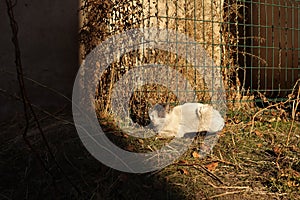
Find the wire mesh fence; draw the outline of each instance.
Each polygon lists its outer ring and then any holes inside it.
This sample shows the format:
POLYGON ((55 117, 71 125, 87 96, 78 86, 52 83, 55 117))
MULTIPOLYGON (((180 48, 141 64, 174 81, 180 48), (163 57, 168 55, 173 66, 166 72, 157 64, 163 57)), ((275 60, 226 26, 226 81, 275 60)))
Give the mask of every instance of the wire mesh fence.
MULTIPOLYGON (((133 28, 157 27, 175 30, 192 38, 205 49, 207 53, 213 60, 216 66, 220 67, 227 98, 229 103, 249 101, 264 102, 265 98, 269 100, 282 101, 292 92, 294 86, 299 78, 299 23, 298 19, 300 6, 298 2, 289 0, 281 0, 277 1, 271 0, 240 1, 236 0, 195 0, 191 1, 183 0, 138 0, 124 1, 114 0, 106 1, 82 0, 81 15, 81 55, 82 59, 96 46, 102 41, 111 36, 133 28)), ((99 110, 109 111, 111 93, 114 83, 130 70, 144 63, 156 63, 163 64, 178 71, 186 77, 195 92, 195 102, 207 102, 211 99, 208 94, 213 91, 207 87, 203 77, 195 71, 198 66, 193 66, 184 59, 174 54, 156 49, 142 49, 144 50, 131 52, 117 59, 104 74, 103 79, 99 80, 99 87, 97 95, 99 110)), ((176 105, 178 102, 173 94, 161 85, 148 85, 135 92, 131 100, 133 110, 137 110, 137 106, 146 110, 155 103, 163 103, 167 102, 176 105)), ((142 111, 138 116, 144 116, 140 120, 147 116, 147 112, 142 111)))
MULTIPOLYGON (((268 97, 280 100, 290 93, 299 76, 299 23, 298 19, 299 15, 299 3, 292 1, 270 1, 240 1, 238 15, 232 17, 225 22, 227 31, 235 35, 235 44, 227 44, 230 50, 234 50, 236 54, 233 57, 238 68, 239 83, 245 90, 250 89, 251 92, 258 92, 262 93, 268 97)), ((227 1, 229 6, 232 2, 227 1)))

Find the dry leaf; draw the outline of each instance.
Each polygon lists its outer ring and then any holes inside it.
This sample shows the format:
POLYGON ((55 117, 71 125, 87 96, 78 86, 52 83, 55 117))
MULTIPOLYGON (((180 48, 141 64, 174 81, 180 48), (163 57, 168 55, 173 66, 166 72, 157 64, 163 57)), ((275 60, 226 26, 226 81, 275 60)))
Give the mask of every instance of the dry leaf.
POLYGON ((133 145, 128 145, 125 149, 129 151, 134 151, 134 149, 135 149, 133 145))
POLYGON ((300 173, 294 170, 292 172, 294 176, 297 176, 295 177, 300 178, 300 173))
POLYGON ((101 121, 101 125, 105 126, 109 123, 107 121, 103 121, 102 123, 101 121))
POLYGON ((181 164, 186 164, 189 163, 185 160, 179 160, 178 163, 181 164))
POLYGON ((144 140, 142 139, 138 139, 138 141, 140 144, 144 144, 144 140))
POLYGON ((248 126, 252 125, 252 121, 249 121, 249 122, 245 124, 248 126))
POLYGON ((234 119, 234 122, 237 124, 241 122, 241 120, 239 119, 234 119))
POLYGON ((262 143, 258 143, 257 146, 259 148, 263 146, 262 143))
POLYGON ((215 171, 216 167, 218 166, 218 162, 215 162, 211 163, 205 166, 209 171, 215 171))
POLYGON ((290 148, 291 151, 298 152, 299 150, 300 149, 296 146, 294 145, 293 144, 290 148))
POLYGON ((190 173, 185 169, 179 169, 179 171, 181 174, 188 175, 190 173))
POLYGON ((267 121, 271 123, 276 121, 276 118, 274 117, 269 120, 267 121))
POLYGON ((96 63, 97 68, 98 67, 100 67, 100 62, 98 60, 96 63))
POLYGON ((298 184, 294 181, 288 181, 287 184, 289 187, 296 187, 300 185, 298 184))
POLYGON ((278 154, 282 151, 281 150, 279 146, 275 146, 273 149, 273 151, 277 154, 278 154))
POLYGON ((200 156, 198 152, 194 151, 192 154, 193 157, 196 158, 200 158, 200 156))
POLYGON ((255 129, 255 133, 258 137, 262 137, 263 135, 260 131, 256 130, 255 129))

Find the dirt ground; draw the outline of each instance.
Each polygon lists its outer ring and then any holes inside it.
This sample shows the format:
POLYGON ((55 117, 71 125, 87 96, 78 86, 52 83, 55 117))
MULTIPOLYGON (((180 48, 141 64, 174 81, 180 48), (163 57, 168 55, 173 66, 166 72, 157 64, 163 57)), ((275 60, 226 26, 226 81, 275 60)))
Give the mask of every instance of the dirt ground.
MULTIPOLYGON (((72 117, 60 114, 54 115, 61 120, 39 113, 39 118, 55 159, 52 158, 33 121, 31 120, 27 139, 33 144, 33 149, 29 148, 22 136, 24 128, 24 121, 19 115, 7 122, 1 123, 0 142, 0 199, 117 199, 142 199, 146 200, 155 199, 271 199, 300 199, 300 121, 292 121, 288 114, 283 114, 279 111, 270 109, 257 115, 253 120, 253 115, 258 110, 240 110, 228 112, 226 125, 213 152, 204 159, 197 158, 197 141, 192 145, 189 151, 173 164, 159 171, 145 174, 133 174, 120 172, 103 165, 89 154, 82 144, 72 123, 72 117), (47 170, 41 164, 37 158, 38 154, 47 170)), ((137 151, 139 147, 134 145, 134 139, 114 134, 125 141, 123 148, 137 151)))

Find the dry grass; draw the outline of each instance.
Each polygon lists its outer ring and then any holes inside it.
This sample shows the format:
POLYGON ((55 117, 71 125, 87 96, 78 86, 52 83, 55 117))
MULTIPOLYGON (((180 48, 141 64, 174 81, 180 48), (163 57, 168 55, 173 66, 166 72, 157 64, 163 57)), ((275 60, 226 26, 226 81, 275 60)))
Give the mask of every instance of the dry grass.
MULTIPOLYGON (((52 116, 44 113, 39 113, 38 117, 56 158, 69 177, 78 187, 83 194, 77 194, 61 173, 57 169, 40 139, 36 127, 31 123, 28 135, 31 142, 38 151, 55 177, 51 178, 39 165, 35 156, 24 143, 19 135, 23 122, 18 118, 12 121, 1 124, 0 159, 0 171, 1 175, 0 190, 0 196, 4 199, 18 199, 26 197, 30 199, 142 199, 237 199, 300 199, 300 192, 300 140, 299 100, 300 88, 296 83, 293 94, 289 95, 290 100, 285 103, 275 104, 267 109, 251 108, 245 106, 228 112, 226 125, 212 154, 203 159, 199 160, 196 153, 199 149, 202 137, 197 138, 189 150, 174 163, 162 170, 151 173, 139 175, 119 172, 102 165, 87 152, 80 140, 72 123, 58 113, 52 116), (55 184, 51 181, 55 179, 55 184)), ((126 135, 115 126, 113 119, 109 120, 109 116, 104 116, 104 120, 98 120, 111 140, 125 150, 135 152, 154 151, 170 140, 155 140, 151 139, 143 140, 126 135)))
MULTIPOLYGON (((64 121, 58 121, 40 114, 41 122, 52 149, 58 161, 72 181, 81 189, 82 195, 76 194, 70 185, 56 168, 53 160, 49 159, 49 155, 38 135, 35 127, 31 127, 29 138, 54 174, 57 188, 53 187, 51 179, 39 165, 34 155, 26 146, 21 137, 18 137, 20 120, 13 121, 1 124, 0 163, 1 180, 0 187, 0 195, 5 199, 17 199, 26 196, 30 199, 51 199, 55 197, 59 199, 71 198, 76 199, 207 199, 300 199, 300 163, 299 159, 300 153, 300 123, 297 117, 292 121, 292 112, 282 108, 283 109, 266 109, 260 112, 261 109, 254 108, 250 109, 246 108, 228 112, 226 125, 212 154, 203 159, 199 160, 194 152, 198 151, 201 141, 201 137, 194 142, 189 150, 174 163, 162 170, 151 173, 139 175, 119 172, 104 166, 96 160, 86 151, 79 138, 73 125, 66 125, 64 121), (253 116, 258 113, 255 118, 253 127, 253 116)), ((137 152, 153 151, 170 140, 154 140, 150 139, 142 140, 127 135, 118 130, 114 124, 106 120, 100 122, 104 130, 114 142, 125 150, 137 152)), ((295 110, 296 115, 299 115, 299 111, 295 110)))
MULTIPOLYGON (((220 50, 221 40, 219 30, 221 29, 222 15, 220 3, 218 0, 208 4, 196 0, 197 9, 194 9, 194 2, 172 1, 132 1, 128 2, 116 1, 95 1, 85 0, 82 9, 83 16, 81 34, 81 57, 83 58, 98 44, 111 35, 117 34, 130 28, 145 27, 155 27, 173 29, 186 34, 200 43, 213 59, 218 67, 221 63, 221 48, 220 50)), ((106 71, 99 82, 98 90, 96 96, 97 112, 107 115, 111 114, 110 105, 113 86, 119 79, 123 75, 135 67, 150 63, 161 64, 165 65, 180 72, 188 81, 195 92, 195 101, 200 102, 210 102, 209 92, 211 92, 212 88, 208 89, 204 81, 204 77, 189 63, 185 59, 171 53, 155 49, 145 49, 129 53, 124 55, 113 63, 106 71)), ((159 103, 168 103, 175 105, 178 103, 173 94, 167 91, 160 85, 150 85, 142 87, 140 91, 135 92, 131 100, 132 115, 137 115, 135 118, 142 123, 147 115, 147 111, 150 106, 159 103)), ((172 84, 181 84, 179 83, 169 83, 172 84)))
MULTIPOLYGON (((239 65, 239 59, 244 55, 255 57, 237 46, 245 44, 247 38, 241 37, 241 27, 237 25, 244 20, 245 12, 244 14, 245 5, 241 2, 231 1, 230 6, 225 1, 223 9, 219 1, 195 1, 197 2, 189 1, 137 1, 124 2, 115 0, 113 1, 97 1, 85 0, 82 8, 83 18, 82 28, 80 33, 81 39, 81 57, 83 58, 98 44, 110 36, 127 30, 131 28, 146 27, 155 27, 173 29, 185 34, 201 44, 208 54, 214 61, 217 67, 222 65, 222 72, 224 84, 226 91, 227 99, 232 103, 227 105, 232 107, 240 106, 240 102, 247 101, 247 99, 254 99, 252 95, 242 87, 246 76, 241 81, 239 74, 246 72, 244 68, 239 65)), ((172 68, 184 75, 191 85, 196 94, 195 101, 202 102, 210 102, 209 92, 213 89, 206 86, 203 76, 184 59, 174 54, 156 49, 144 49, 137 51, 128 53, 117 59, 103 75, 99 83, 98 90, 96 94, 97 109, 101 112, 110 113, 111 96, 114 83, 118 81, 120 77, 135 67, 151 63, 162 64, 172 68)), ((167 98, 158 91, 154 91, 152 85, 142 89, 146 94, 138 91, 139 100, 134 102, 144 102, 140 106, 136 104, 131 105, 134 113, 142 113, 136 118, 143 118, 147 113, 147 109, 150 105, 144 105, 146 101, 152 105, 156 103, 167 103, 176 104, 176 100, 167 98), (150 101, 149 96, 150 92, 152 97, 156 102, 150 101)), ((157 84, 156 89, 161 90, 165 90, 157 84)), ((264 39, 257 36, 252 36, 260 40, 264 39)))
MULTIPOLYGON (((147 184, 146 188, 141 189, 141 196, 148 191, 149 188, 162 187, 163 190, 172 191, 170 196, 163 196, 162 199, 174 199, 173 188, 177 191, 180 191, 180 199, 212 199, 216 198, 223 199, 298 199, 300 195, 299 191, 300 187, 299 155, 300 157, 300 130, 299 113, 299 103, 300 87, 296 83, 293 95, 289 95, 290 99, 285 102, 272 104, 272 106, 260 109, 256 107, 250 108, 246 104, 242 107, 228 112, 226 127, 222 132, 218 143, 215 147, 213 153, 204 159, 200 160, 196 156, 203 138, 198 137, 187 152, 175 163, 157 172, 153 173, 150 177, 160 180, 159 183, 155 181, 147 184), (161 182, 168 182, 168 187, 161 186, 161 182)), ((170 140, 157 140, 151 139, 143 140, 131 137, 123 133, 116 135, 114 131, 108 131, 113 135, 111 138, 124 149, 135 152, 154 151, 170 140)), ((136 177, 126 174, 130 185, 137 181, 136 177)), ((130 187, 129 189, 121 188, 127 192, 125 198, 133 198, 130 187)), ((149 196, 150 199, 154 198, 149 196)))
MULTIPOLYGON (((102 165, 87 152, 78 136, 71 117, 64 116, 59 113, 52 114, 42 111, 37 114, 55 156, 58 162, 72 182, 77 185, 82 194, 78 194, 55 165, 39 136, 36 128, 31 121, 28 138, 54 176, 47 175, 32 151, 25 145, 20 133, 23 129, 23 122, 20 116, 10 121, 1 123, 0 144, 0 199, 146 199, 284 199, 300 199, 300 122, 299 118, 300 90, 299 84, 297 84, 286 102, 273 104, 270 101, 268 107, 261 109, 250 104, 242 104, 229 110, 226 125, 213 152, 204 159, 197 159, 197 152, 203 139, 201 136, 196 139, 189 150, 174 163, 159 171, 146 174, 132 174, 120 172, 102 165)), ((143 1, 146 5, 132 1, 104 1, 86 0, 82 12, 88 20, 83 20, 83 28, 80 33, 82 45, 82 59, 98 44, 109 36, 129 28, 159 24, 163 27, 178 29, 203 44, 212 57, 220 63, 230 67, 223 70, 224 80, 232 100, 242 98, 241 80, 237 79, 238 70, 242 70, 234 59, 240 51, 233 46, 224 47, 224 58, 220 59, 219 48, 214 48, 212 44, 221 44, 215 31, 220 29, 218 22, 220 18, 232 18, 237 22, 243 18, 238 14, 241 6, 233 3, 230 10, 226 13, 219 12, 219 5, 214 2, 216 11, 201 6, 201 1, 196 1, 200 11, 196 13, 191 0, 186 4, 176 1, 160 1, 165 5, 159 5, 154 1, 143 1), (210 22, 186 20, 192 18, 200 19, 203 15, 208 16, 207 12, 214 16, 210 22), (166 8, 155 15, 158 6, 166 8), (204 27, 211 31, 198 33, 204 27), (115 15, 112 19, 111 10, 115 15), (170 17, 168 22, 165 17, 170 17)), ((141 52, 135 52, 124 56, 111 65, 100 80, 96 97, 97 111, 99 122, 109 138, 123 149, 134 152, 145 152, 154 151, 170 141, 166 139, 140 139, 129 136, 118 128, 110 112, 110 101, 113 84, 123 75, 138 64, 153 62, 165 64, 178 71, 187 77, 196 93, 198 101, 210 101, 202 78, 185 60, 167 52, 155 50, 147 50, 147 54, 141 56, 141 52)), ((143 125, 149 123, 147 112, 150 106, 156 103, 170 103, 174 106, 178 103, 176 97, 164 87, 154 84, 144 86, 134 93, 131 99, 131 117, 137 122, 143 125)), ((223 42, 235 46, 241 39, 236 28, 224 27, 223 42)))
MULTIPOLYGON (((240 29, 237 23, 245 21, 243 10, 245 5, 234 1, 222 11, 218 1, 214 1, 210 4, 206 4, 201 1, 196 1, 197 10, 193 1, 136 1, 98 1, 86 0, 83 9, 85 16, 81 33, 82 59, 98 44, 111 35, 136 27, 155 27, 174 29, 186 34, 200 43, 214 60, 217 65, 225 66, 222 72, 230 108, 228 113, 226 126, 212 154, 203 160, 197 159, 193 153, 198 150, 203 138, 199 137, 193 144, 189 151, 175 163, 160 171, 145 175, 137 175, 122 173, 106 168, 96 177, 88 177, 86 181, 96 181, 90 188, 84 188, 91 199, 102 197, 109 199, 225 199, 300 199, 299 140, 299 121, 297 117, 299 102, 299 95, 290 96, 286 102, 275 104, 270 103, 269 107, 262 109, 254 106, 252 94, 242 88, 244 80, 239 80, 239 74, 246 72, 239 64, 239 58, 246 55, 258 60, 265 62, 237 47, 244 42, 247 38, 240 37, 240 29), (236 106, 242 100, 251 102, 236 106), (287 108, 288 104, 292 105, 291 109, 287 108), (218 33, 222 29, 222 37, 218 33)), ((129 136, 118 128, 115 123, 110 108, 113 85, 125 74, 130 70, 144 63, 164 64, 178 71, 186 77, 196 92, 197 101, 209 102, 208 90, 201 75, 196 72, 186 60, 168 52, 154 49, 145 49, 141 51, 132 52, 121 57, 112 64, 99 81, 98 90, 95 96, 99 121, 112 141, 127 151, 140 152, 155 151, 170 140, 156 140, 152 138, 143 140, 129 136)), ((131 119, 142 125, 147 125, 149 121, 148 114, 149 107, 157 103, 169 103, 174 106, 178 104, 176 96, 166 88, 159 85, 152 84, 143 86, 132 95, 130 102, 131 119)), ((259 41, 264 38, 251 36, 259 41)))

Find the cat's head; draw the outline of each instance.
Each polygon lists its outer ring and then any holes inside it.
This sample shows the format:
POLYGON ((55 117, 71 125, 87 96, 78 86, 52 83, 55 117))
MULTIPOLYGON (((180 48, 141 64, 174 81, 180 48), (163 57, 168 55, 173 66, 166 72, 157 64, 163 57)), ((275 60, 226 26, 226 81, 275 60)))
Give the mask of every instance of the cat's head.
POLYGON ((158 133, 163 128, 166 118, 168 107, 168 105, 156 104, 149 110, 149 116, 151 121, 150 126, 154 131, 158 133))

